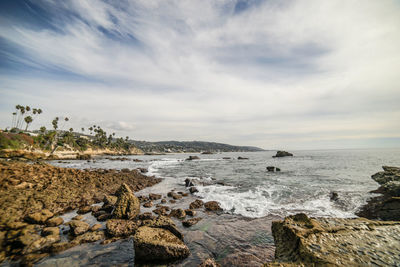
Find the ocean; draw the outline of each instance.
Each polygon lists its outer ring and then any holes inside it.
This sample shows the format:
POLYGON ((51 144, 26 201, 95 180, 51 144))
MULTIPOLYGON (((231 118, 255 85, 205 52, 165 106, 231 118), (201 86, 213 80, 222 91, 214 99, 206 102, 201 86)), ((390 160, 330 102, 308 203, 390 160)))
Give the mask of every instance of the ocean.
POLYGON ((378 188, 378 184, 371 179, 371 175, 382 170, 381 165, 400 166, 400 149, 361 149, 359 150, 336 150, 292 151, 294 157, 272 158, 276 151, 221 153, 208 155, 195 153, 185 154, 172 154, 152 156, 123 156, 130 159, 139 159, 143 162, 111 160, 102 157, 89 162, 85 161, 53 161, 54 165, 81 169, 88 168, 108 168, 123 169, 147 168, 149 172, 145 175, 154 175, 165 179, 161 183, 137 193, 140 195, 152 192, 167 194, 170 190, 185 191, 185 179, 189 178, 198 182, 197 188, 199 192, 193 194, 205 201, 217 200, 226 213, 254 218, 266 216, 277 216, 281 217, 301 212, 311 216, 328 217, 340 217, 345 218, 356 217, 355 212, 373 195, 370 191, 378 188), (280 168, 281 172, 269 172, 265 169, 268 165, 280 168), (338 199, 334 201, 330 198, 332 192, 338 193, 338 199), (191 155, 201 159, 190 161, 186 160, 191 155), (237 157, 245 157, 249 160, 238 160, 237 157))

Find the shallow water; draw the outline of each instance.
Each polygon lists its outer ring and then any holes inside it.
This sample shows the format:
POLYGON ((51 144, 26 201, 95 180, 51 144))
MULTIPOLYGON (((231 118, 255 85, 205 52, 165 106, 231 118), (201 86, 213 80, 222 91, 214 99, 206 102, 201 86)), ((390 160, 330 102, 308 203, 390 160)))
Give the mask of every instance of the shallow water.
POLYGON ((112 161, 105 159, 98 159, 93 162, 79 161, 64 161, 64 163, 53 162, 54 165, 77 168, 132 168, 144 167, 149 169, 148 175, 154 175, 165 178, 160 184, 145 189, 138 193, 143 194, 150 192, 166 193, 172 189, 184 190, 184 180, 189 177, 199 180, 210 185, 198 186, 199 192, 195 194, 206 201, 217 200, 227 213, 256 218, 269 215, 284 216, 300 212, 313 216, 354 217, 357 210, 371 195, 369 191, 376 189, 379 185, 371 179, 371 175, 381 170, 382 165, 400 166, 400 149, 371 149, 369 150, 330 150, 308 151, 292 151, 295 157, 272 158, 276 151, 241 153, 223 153, 208 155, 192 154, 172 154, 157 156, 127 156, 132 159, 140 159, 144 162, 122 161, 112 161), (275 166, 280 168, 282 172, 266 172, 266 166, 275 166), (331 191, 339 192, 339 200, 335 202, 330 200, 331 191), (185 161, 189 155, 198 155, 201 160, 185 161), (237 160, 238 156, 250 158, 248 160, 237 160), (221 159, 228 156, 232 159, 221 159), (216 184, 222 181, 225 185, 216 184))

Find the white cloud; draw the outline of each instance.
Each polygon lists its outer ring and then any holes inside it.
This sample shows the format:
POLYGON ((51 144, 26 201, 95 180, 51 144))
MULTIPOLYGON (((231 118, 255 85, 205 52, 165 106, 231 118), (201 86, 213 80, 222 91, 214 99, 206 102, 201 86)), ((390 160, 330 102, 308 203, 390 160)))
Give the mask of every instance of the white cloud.
POLYGON ((13 56, 24 64, 42 68, 43 72, 56 68, 85 77, 87 80, 63 78, 0 75, 6 87, 0 94, 7 97, 9 107, 22 100, 35 100, 52 113, 70 113, 77 123, 93 121, 103 122, 109 129, 141 139, 159 140, 163 139, 208 140, 256 145, 265 147, 296 146, 296 142, 305 142, 305 137, 317 140, 331 139, 399 137, 400 126, 395 122, 399 115, 400 53, 400 7, 397 1, 351 1, 346 0, 324 1, 266 1, 234 15, 234 1, 123 1, 118 3, 98 1, 41 1, 50 12, 59 14, 51 21, 61 31, 32 29, 21 25, 14 26, 6 25, 0 26, 0 37, 20 46, 29 55, 13 56), (65 16, 67 10, 79 16, 65 16))

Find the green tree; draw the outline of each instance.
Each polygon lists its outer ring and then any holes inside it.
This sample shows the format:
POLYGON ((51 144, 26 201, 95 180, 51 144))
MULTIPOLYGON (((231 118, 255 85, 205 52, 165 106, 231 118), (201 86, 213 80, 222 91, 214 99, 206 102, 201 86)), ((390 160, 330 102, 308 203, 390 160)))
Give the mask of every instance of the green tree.
POLYGON ((28 128, 30 124, 30 122, 31 124, 33 120, 31 116, 28 116, 24 118, 25 123, 26 121, 26 126, 25 130, 26 132, 28 128))

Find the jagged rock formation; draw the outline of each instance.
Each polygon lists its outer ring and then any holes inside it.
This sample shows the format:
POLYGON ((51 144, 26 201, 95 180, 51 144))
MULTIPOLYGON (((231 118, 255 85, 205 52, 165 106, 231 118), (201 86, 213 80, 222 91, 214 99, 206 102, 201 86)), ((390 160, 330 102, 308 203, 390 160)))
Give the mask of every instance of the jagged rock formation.
POLYGON ((274 158, 278 157, 282 157, 293 156, 293 154, 285 151, 277 151, 276 155, 272 157, 274 157, 274 158))
POLYGON ((296 215, 287 217, 282 221, 273 222, 272 229, 276 247, 275 256, 275 263, 269 263, 264 266, 368 266, 372 265, 381 266, 396 266, 400 261, 400 222, 388 222, 374 221, 362 218, 350 219, 328 218, 310 218, 303 214, 296 215))
POLYGON ((383 194, 382 195, 370 199, 367 204, 363 206, 357 214, 358 216, 365 217, 370 219, 391 220, 400 220, 400 168, 394 167, 383 166, 383 172, 379 172, 373 175, 372 174, 372 179, 379 183, 381 186, 376 190, 371 192, 383 194))

